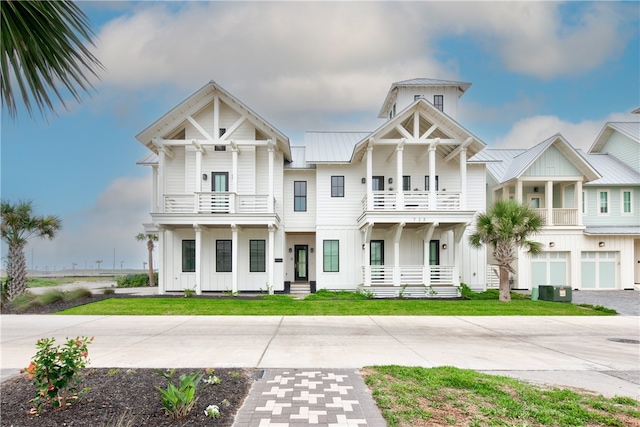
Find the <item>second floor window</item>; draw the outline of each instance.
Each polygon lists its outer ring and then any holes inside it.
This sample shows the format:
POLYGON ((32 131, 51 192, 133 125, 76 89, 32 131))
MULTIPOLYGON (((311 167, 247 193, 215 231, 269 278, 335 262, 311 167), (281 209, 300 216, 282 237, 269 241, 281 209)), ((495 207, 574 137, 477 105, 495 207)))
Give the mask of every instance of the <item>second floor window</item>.
MULTIPOLYGON (((226 151, 226 146, 224 145, 218 145, 214 146, 214 151, 226 151)), ((226 128, 220 128, 219 131, 219 137, 222 137, 226 132, 226 128)))
POLYGON ((599 203, 598 210, 599 214, 609 214, 609 192, 607 191, 600 191, 599 194, 599 203))
POLYGON ((411 191, 411 177, 409 176, 403 176, 403 191, 411 191))
POLYGON ((633 207, 632 194, 631 190, 623 190, 622 193, 622 199, 621 197, 622 205, 622 213, 624 214, 628 214, 633 213, 633 207))
POLYGON ((307 208, 307 181, 294 181, 294 212, 306 212, 307 208))
POLYGON ((196 255, 195 244, 195 240, 182 240, 182 272, 195 272, 195 265, 196 255))
MULTIPOLYGON (((430 176, 428 175, 426 176, 425 177, 425 191, 430 191, 430 176)), ((437 174, 435 177, 435 191, 439 191, 439 177, 437 174)))
POLYGON ((332 176, 331 179, 331 197, 344 197, 344 176, 332 176))
POLYGON ((232 240, 216 240, 216 272, 232 272, 232 240))
POLYGON ((440 110, 441 111, 443 111, 443 103, 444 103, 443 99, 443 95, 434 95, 434 103, 433 101, 434 106, 440 110))

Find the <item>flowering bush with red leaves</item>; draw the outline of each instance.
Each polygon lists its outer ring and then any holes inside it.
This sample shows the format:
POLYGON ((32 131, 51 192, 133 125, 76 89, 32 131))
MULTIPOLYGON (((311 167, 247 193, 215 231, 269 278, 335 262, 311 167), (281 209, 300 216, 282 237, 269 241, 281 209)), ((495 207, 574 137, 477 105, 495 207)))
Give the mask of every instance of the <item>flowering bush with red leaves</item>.
POLYGON ((93 341, 93 337, 79 337, 72 339, 67 338, 66 344, 59 346, 54 346, 55 338, 43 338, 38 340, 36 344, 38 350, 28 367, 23 370, 32 379, 36 389, 34 401, 35 407, 31 412, 39 412, 44 402, 50 402, 54 409, 63 409, 70 403, 69 401, 77 397, 78 387, 82 379, 77 374, 80 369, 85 367, 89 361, 87 346, 93 341))

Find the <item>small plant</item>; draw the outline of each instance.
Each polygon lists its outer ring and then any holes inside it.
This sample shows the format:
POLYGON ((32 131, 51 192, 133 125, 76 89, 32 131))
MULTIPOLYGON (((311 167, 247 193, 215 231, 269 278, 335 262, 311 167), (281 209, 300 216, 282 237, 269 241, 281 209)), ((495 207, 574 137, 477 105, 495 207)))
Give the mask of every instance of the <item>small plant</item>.
POLYGON ((190 412, 194 406, 197 400, 197 387, 202 379, 204 374, 200 373, 193 373, 188 375, 182 374, 179 378, 179 383, 177 387, 172 381, 172 377, 174 370, 161 373, 169 382, 166 390, 159 387, 155 388, 160 392, 162 403, 168 416, 173 419, 180 419, 186 417, 190 412))
POLYGON ((406 290, 408 286, 408 284, 403 284, 405 285, 402 285, 401 289, 398 294, 398 298, 403 299, 405 295, 406 290))
POLYGON ((368 299, 372 299, 375 298, 375 293, 369 290, 367 290, 360 288, 357 292, 363 295, 368 299))
POLYGON ((260 288, 260 292, 262 293, 266 293, 265 292, 270 295, 273 295, 274 293, 274 291, 273 286, 269 285, 268 281, 265 286, 267 287, 263 290, 264 289, 260 288))
POLYGON ((194 296, 196 292, 195 287, 192 289, 188 288, 184 288, 184 297, 187 298, 194 296))
POLYGON ((228 290, 230 289, 224 289, 226 290, 222 292, 226 294, 226 295, 236 297, 238 295, 238 291, 228 290))
POLYGON ((240 376, 239 372, 235 371, 230 371, 229 373, 231 377, 236 378, 238 378, 240 376))
POLYGON ((220 415, 220 411, 218 406, 216 405, 208 405, 204 412, 207 417, 212 418, 214 419, 219 417, 220 415))
POLYGON ((28 367, 22 371, 27 373, 36 387, 34 402, 36 406, 34 412, 40 412, 43 402, 50 402, 55 409, 65 408, 70 403, 69 401, 78 390, 77 387, 82 380, 77 375, 79 370, 85 367, 89 361, 87 347, 94 338, 78 337, 74 339, 67 339, 65 346, 54 346, 55 338, 43 338, 37 341, 36 347, 39 349, 28 367))
POLYGON ((221 382, 220 378, 214 375, 209 375, 207 378, 203 379, 203 382, 210 385, 216 385, 221 383, 221 382))
POLYGON ((431 286, 425 286, 427 293, 430 297, 434 297, 434 296, 438 295, 438 291, 436 290, 431 286))
POLYGON ((117 375, 120 371, 120 369, 116 368, 112 368, 108 370, 108 375, 110 376, 117 375))

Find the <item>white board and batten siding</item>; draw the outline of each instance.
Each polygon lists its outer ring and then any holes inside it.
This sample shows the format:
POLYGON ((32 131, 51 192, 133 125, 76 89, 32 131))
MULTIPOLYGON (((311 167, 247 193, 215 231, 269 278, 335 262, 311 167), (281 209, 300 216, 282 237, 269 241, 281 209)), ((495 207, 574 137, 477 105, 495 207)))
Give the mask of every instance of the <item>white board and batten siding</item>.
POLYGON ((316 177, 315 170, 287 170, 284 174, 284 190, 283 201, 286 232, 312 232, 316 230, 317 208, 318 199, 316 196, 316 177), (294 182, 301 181, 306 182, 307 193, 306 202, 306 211, 294 211, 294 182))
POLYGON ((357 219, 362 214, 362 199, 366 195, 367 183, 362 184, 362 179, 366 174, 366 168, 363 166, 359 167, 354 165, 318 165, 316 171, 317 180, 316 184, 317 206, 316 205, 317 213, 315 221, 318 227, 329 226, 339 226, 352 227, 356 225, 357 219), (331 197, 331 176, 344 176, 344 197, 331 197))
POLYGON ((362 266, 364 262, 364 252, 362 249, 362 233, 355 227, 344 227, 318 226, 316 236, 316 277, 318 288, 341 290, 352 290, 356 289, 358 285, 362 284, 362 266), (324 240, 337 240, 339 243, 339 272, 324 272, 323 255, 324 240))
POLYGON ((480 211, 484 211, 486 207, 486 198, 487 194, 486 183, 486 175, 484 165, 467 164, 467 170, 466 195, 467 201, 466 206, 466 210, 480 211))
POLYGON ((621 133, 615 130, 611 134, 608 139, 603 145, 599 152, 604 153, 609 153, 613 155, 618 159, 622 161, 638 172, 640 172, 640 144, 621 133))
POLYGON ((457 118, 458 104, 459 97, 460 95, 457 86, 426 86, 422 87, 408 86, 399 86, 398 89, 396 101, 396 111, 399 112, 414 102, 415 95, 420 95, 422 96, 431 103, 434 103, 434 95, 443 95, 443 100, 444 112, 452 118, 457 118))

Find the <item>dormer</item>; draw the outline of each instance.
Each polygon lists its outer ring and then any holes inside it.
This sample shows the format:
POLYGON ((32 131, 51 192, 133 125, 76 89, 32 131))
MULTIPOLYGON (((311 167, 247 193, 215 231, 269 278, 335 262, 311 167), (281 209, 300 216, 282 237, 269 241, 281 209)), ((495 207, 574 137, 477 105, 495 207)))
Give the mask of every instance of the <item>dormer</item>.
POLYGON ((471 85, 472 83, 444 80, 421 78, 417 78, 393 83, 386 97, 378 116, 379 118, 390 119, 394 117, 396 113, 401 111, 419 99, 422 98, 431 103, 450 117, 457 121, 458 104, 458 100, 471 85))

